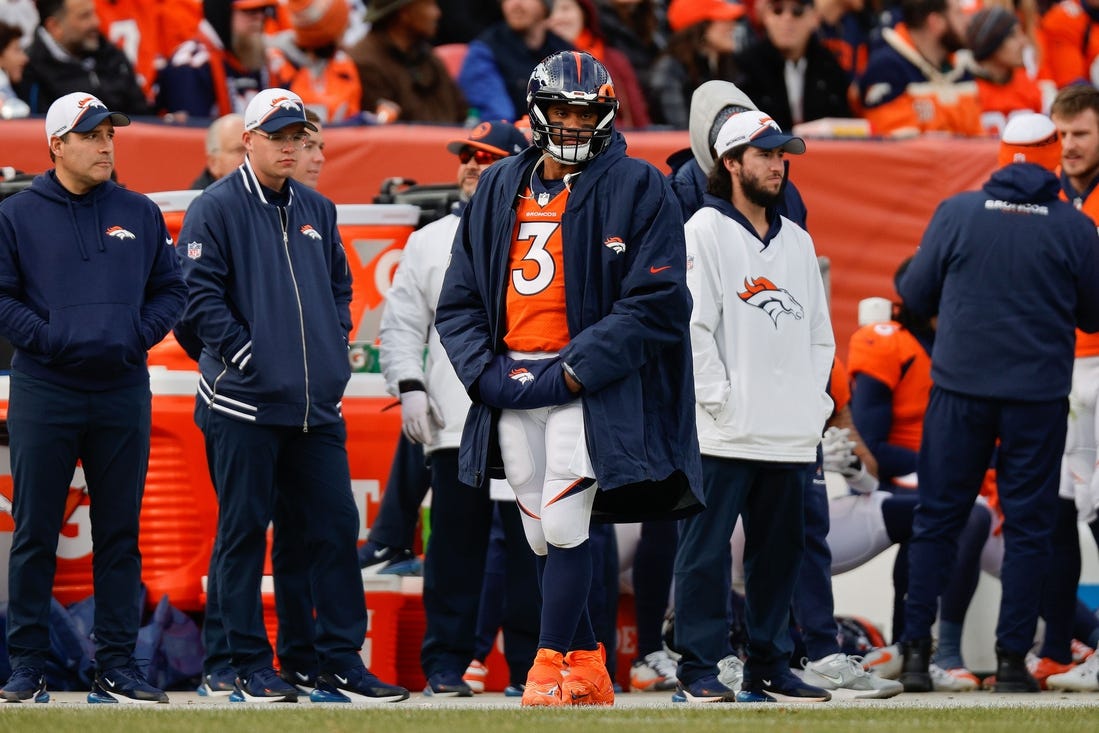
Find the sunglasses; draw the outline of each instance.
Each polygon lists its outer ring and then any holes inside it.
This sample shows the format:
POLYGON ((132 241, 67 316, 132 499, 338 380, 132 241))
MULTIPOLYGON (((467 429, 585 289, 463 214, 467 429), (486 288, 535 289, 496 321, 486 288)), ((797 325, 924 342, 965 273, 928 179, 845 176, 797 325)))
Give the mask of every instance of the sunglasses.
POLYGON ((787 3, 783 4, 777 3, 773 3, 768 6, 772 13, 780 16, 788 12, 795 18, 800 18, 807 12, 808 6, 801 3, 787 3))
POLYGON ((459 159, 462 164, 468 164, 472 158, 475 162, 481 165, 489 165, 499 160, 503 157, 483 150, 468 148, 464 148, 458 154, 459 159))

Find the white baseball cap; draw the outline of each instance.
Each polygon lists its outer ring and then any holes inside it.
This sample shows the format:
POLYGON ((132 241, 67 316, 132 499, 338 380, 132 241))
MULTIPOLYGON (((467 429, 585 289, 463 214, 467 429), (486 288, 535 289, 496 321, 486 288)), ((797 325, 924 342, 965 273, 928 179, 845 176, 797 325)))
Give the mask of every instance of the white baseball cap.
POLYGON ((115 127, 130 125, 130 118, 121 112, 111 111, 94 95, 83 92, 74 92, 61 97, 54 101, 48 109, 45 122, 45 129, 47 140, 62 136, 71 131, 81 133, 91 131, 108 117, 115 127))
POLYGON ((304 124, 309 131, 316 131, 317 127, 306 119, 304 103, 298 95, 286 89, 278 88, 269 88, 258 93, 248 102, 244 117, 244 130, 249 131, 258 129, 268 133, 274 133, 291 124, 304 124))
POLYGON ((755 110, 734 113, 723 125, 718 133, 714 147, 719 158, 734 148, 744 145, 748 145, 765 150, 781 148, 786 152, 794 154, 801 154, 805 152, 805 143, 801 138, 783 133, 777 123, 766 113, 755 110))

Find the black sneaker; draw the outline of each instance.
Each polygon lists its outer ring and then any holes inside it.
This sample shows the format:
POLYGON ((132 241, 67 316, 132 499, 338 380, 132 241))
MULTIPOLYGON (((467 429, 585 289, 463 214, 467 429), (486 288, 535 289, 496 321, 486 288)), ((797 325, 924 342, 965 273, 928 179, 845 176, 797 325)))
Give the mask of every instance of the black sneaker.
POLYGON ((930 638, 901 642, 902 666, 899 681, 903 684, 905 692, 927 693, 933 690, 932 679, 929 671, 932 648, 932 643, 930 638))
POLYGON ((97 673, 92 689, 87 698, 88 703, 109 703, 142 704, 169 703, 168 695, 162 690, 148 683, 142 673, 132 664, 113 668, 97 673))
POLYGON ((408 549, 395 548, 378 544, 368 541, 358 551, 358 555, 360 567, 366 575, 383 574, 408 575, 415 575, 422 574, 422 561, 408 549))
POLYGON ((737 702, 769 702, 765 698, 769 697, 776 701, 795 702, 825 702, 831 700, 831 694, 828 690, 809 684, 789 670, 782 670, 766 676, 745 674, 741 692, 736 697, 737 702))
POLYGON ((20 666, 15 669, 8 680, 0 691, 0 699, 9 702, 21 702, 25 700, 31 700, 36 703, 48 703, 51 697, 47 691, 45 678, 42 669, 28 666, 20 666))
POLYGON ((427 685, 423 692, 425 696, 446 697, 471 697, 473 693, 472 689, 462 678, 460 672, 446 671, 430 675, 427 680, 427 685))
POLYGON ((312 671, 306 672, 285 668, 279 670, 279 676, 286 682, 296 687, 300 693, 308 695, 317 685, 317 674, 312 671))
POLYGON ((690 683, 684 683, 681 679, 677 685, 677 690, 672 697, 672 702, 683 702, 695 704, 700 703, 726 703, 735 701, 737 693, 720 682, 716 675, 708 675, 690 683))
POLYGON ((317 680, 317 686, 310 695, 310 700, 315 703, 349 703, 353 702, 376 703, 386 703, 399 702, 409 698, 409 691, 405 688, 383 682, 362 666, 340 673, 322 673, 317 680))
POLYGON ((217 669, 203 675, 202 681, 196 691, 199 696, 208 697, 228 697, 236 688, 236 674, 233 669, 226 667, 217 669))
POLYGON ((271 703, 276 702, 297 702, 298 688, 282 679, 272 667, 263 667, 244 677, 237 676, 236 688, 229 698, 231 702, 271 703))
POLYGON ((997 671, 992 691, 999 693, 1023 693, 1040 692, 1039 684, 1030 673, 1026 666, 1025 656, 1013 654, 996 645, 997 661, 997 671))

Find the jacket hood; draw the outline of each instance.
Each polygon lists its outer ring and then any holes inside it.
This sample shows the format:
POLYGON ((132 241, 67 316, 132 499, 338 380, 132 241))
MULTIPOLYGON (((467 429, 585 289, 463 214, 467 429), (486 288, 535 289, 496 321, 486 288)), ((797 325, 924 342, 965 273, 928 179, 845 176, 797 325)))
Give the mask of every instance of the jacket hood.
POLYGON ((750 110, 758 110, 752 100, 733 83, 720 80, 711 80, 700 85, 692 95, 689 116, 689 135, 692 152, 707 177, 713 168, 714 160, 709 141, 710 130, 719 112, 727 106, 738 106, 750 110))
POLYGON ((1030 163, 1013 163, 995 171, 981 189, 989 195, 1001 200, 1018 203, 1031 202, 1039 202, 1057 199, 1060 192, 1060 181, 1052 172, 1036 164, 1030 163))
MULTIPOLYGON (((34 178, 28 191, 54 202, 63 205, 67 208, 76 243, 83 260, 89 259, 81 227, 77 223, 74 206, 89 206, 93 207, 96 224, 95 233, 100 232, 102 228, 99 218, 99 209, 98 202, 118 186, 112 181, 106 181, 96 186, 86 195, 78 196, 71 193, 58 181, 55 170, 50 170, 34 178)), ((99 251, 106 251, 101 237, 96 236, 99 251)))

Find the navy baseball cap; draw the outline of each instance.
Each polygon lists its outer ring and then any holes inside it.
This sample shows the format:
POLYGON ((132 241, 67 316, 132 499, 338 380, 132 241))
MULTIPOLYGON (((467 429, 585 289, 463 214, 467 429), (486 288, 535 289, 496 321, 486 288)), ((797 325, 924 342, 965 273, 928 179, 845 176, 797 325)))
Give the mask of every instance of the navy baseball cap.
POLYGON ((82 92, 74 92, 59 98, 52 103, 47 112, 45 124, 47 141, 54 137, 60 137, 71 131, 81 133, 91 131, 108 117, 115 127, 130 125, 130 118, 121 112, 111 111, 93 94, 82 92))
POLYGON ((268 133, 273 133, 293 124, 304 124, 305 128, 311 131, 317 131, 316 125, 306 119, 304 103, 298 95, 286 89, 278 88, 270 88, 257 93, 248 103, 244 117, 244 128, 246 132, 258 129, 268 133))
POLYGON ((471 130, 466 138, 453 140, 447 144, 447 150, 454 154, 460 154, 463 149, 470 147, 504 157, 519 153, 531 145, 525 135, 508 121, 483 121, 471 130))
POLYGON ((763 112, 753 110, 733 114, 721 127, 714 146, 718 157, 722 157, 731 150, 739 146, 746 145, 765 150, 780 148, 789 153, 800 154, 805 152, 805 143, 801 138, 783 133, 778 125, 770 116, 763 112))

